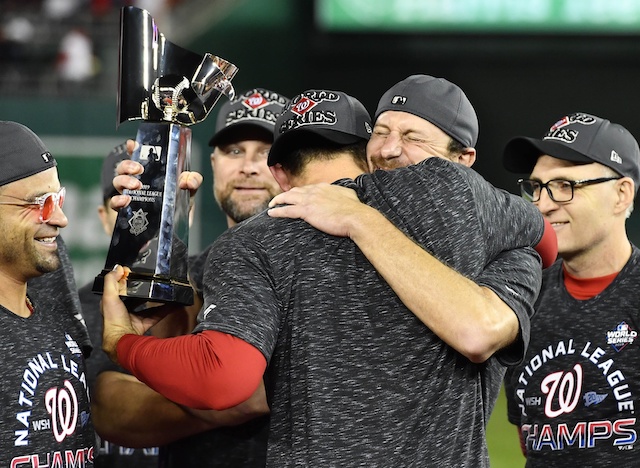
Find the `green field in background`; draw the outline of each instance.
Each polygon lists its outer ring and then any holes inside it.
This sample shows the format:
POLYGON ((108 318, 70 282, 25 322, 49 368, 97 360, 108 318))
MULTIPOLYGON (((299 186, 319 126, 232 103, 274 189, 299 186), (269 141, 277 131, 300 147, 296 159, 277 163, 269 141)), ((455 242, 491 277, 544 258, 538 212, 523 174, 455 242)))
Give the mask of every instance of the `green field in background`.
POLYGON ((491 464, 491 468, 520 468, 524 467, 525 459, 521 451, 518 439, 517 431, 517 427, 508 422, 507 417, 506 399, 504 392, 504 388, 502 388, 497 402, 488 424, 487 433, 487 441, 491 464))

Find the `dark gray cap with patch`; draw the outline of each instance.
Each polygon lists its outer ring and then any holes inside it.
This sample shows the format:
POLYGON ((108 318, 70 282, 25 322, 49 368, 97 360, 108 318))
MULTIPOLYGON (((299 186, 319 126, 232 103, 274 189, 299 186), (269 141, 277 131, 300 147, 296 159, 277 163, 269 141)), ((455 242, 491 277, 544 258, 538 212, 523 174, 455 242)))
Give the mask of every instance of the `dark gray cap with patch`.
POLYGON ((305 142, 309 136, 322 138, 332 143, 340 145, 348 145, 368 141, 370 137, 372 128, 370 115, 362 103, 353 97, 339 91, 313 89, 305 91, 294 97, 278 118, 276 124, 273 144, 268 155, 268 165, 272 166, 283 160, 291 152, 305 147, 305 142))
POLYGON ((380 99, 375 115, 374 122, 385 111, 397 111, 410 113, 431 122, 451 137, 466 147, 474 147, 478 138, 479 127, 476 112, 464 92, 456 85, 443 78, 439 78, 427 75, 412 75, 393 86, 380 99))
POLYGON ((590 114, 578 112, 566 116, 555 122, 541 139, 519 136, 510 140, 505 147, 503 154, 503 164, 506 169, 515 173, 530 175, 540 155, 548 155, 559 159, 581 163, 599 163, 612 169, 621 175, 633 178, 636 192, 640 186, 640 150, 637 141, 627 129, 620 125, 590 114))
POLYGON ((226 102, 221 106, 217 116, 215 133, 209 142, 209 146, 215 147, 237 136, 239 132, 248 130, 261 131, 270 142, 273 138, 274 126, 277 118, 282 111, 289 99, 275 92, 261 88, 255 88, 239 94, 232 100, 226 102))
POLYGON ((30 129, 19 123, 8 121, 0 121, 0 187, 10 183, 33 175, 56 166, 56 161, 38 136, 30 129))

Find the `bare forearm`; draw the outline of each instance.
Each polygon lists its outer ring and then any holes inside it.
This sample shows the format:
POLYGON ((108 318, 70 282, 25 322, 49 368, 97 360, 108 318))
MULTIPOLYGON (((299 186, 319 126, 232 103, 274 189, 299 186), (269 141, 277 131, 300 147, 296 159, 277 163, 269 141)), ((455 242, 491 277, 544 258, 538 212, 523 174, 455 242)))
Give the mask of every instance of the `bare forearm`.
POLYGON ((126 447, 139 448, 163 445, 191 435, 224 426, 235 426, 269 413, 264 386, 260 385, 258 389, 247 401, 235 407, 222 411, 186 409, 170 401, 132 376, 118 372, 109 371, 100 374, 97 381, 92 403, 92 417, 96 430, 101 437, 112 442, 126 447))
POLYGON ((116 372, 104 372, 98 377, 92 401, 92 418, 97 432, 105 439, 125 447, 146 447, 162 445, 216 427, 214 423, 204 421, 185 411, 178 405, 172 402, 131 376, 116 372))
POLYGON ((349 226, 349 236, 408 308, 427 326, 445 342, 474 362, 483 362, 499 349, 513 342, 518 332, 518 320, 512 310, 491 290, 481 287, 442 263, 407 237, 375 209, 361 204, 362 209, 352 217, 349 226))

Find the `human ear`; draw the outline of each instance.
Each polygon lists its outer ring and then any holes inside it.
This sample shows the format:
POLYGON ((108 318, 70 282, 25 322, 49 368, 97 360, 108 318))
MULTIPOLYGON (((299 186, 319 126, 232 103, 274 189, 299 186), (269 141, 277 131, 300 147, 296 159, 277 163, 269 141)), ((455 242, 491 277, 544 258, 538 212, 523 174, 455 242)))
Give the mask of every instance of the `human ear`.
POLYGON ((286 192, 292 188, 292 186, 289 175, 279 163, 273 166, 269 166, 270 171, 282 190, 286 192))
POLYGON ((633 180, 629 177, 623 177, 617 181, 617 200, 616 207, 619 207, 619 210, 625 213, 629 206, 633 204, 634 199, 635 195, 635 185, 633 180))

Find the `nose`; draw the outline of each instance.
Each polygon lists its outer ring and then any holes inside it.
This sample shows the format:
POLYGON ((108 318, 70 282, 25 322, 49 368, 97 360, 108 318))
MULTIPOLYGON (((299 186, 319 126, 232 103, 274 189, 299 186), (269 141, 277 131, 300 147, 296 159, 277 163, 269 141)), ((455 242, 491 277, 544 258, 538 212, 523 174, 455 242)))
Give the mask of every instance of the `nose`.
POLYGON ((400 157, 402 154, 402 149, 401 140, 399 136, 394 132, 390 132, 388 136, 385 139, 380 149, 380 154, 382 158, 386 159, 390 159, 400 157))
POLYGON ((68 220, 62 209, 59 205, 56 205, 54 212, 51 218, 47 221, 47 225, 48 224, 62 228, 66 227, 68 223, 68 220))
POLYGON ((242 161, 241 172, 248 175, 252 174, 256 174, 259 172, 260 164, 266 164, 266 162, 260 155, 257 151, 252 151, 246 153, 242 161))
POLYGON ((542 214, 544 215, 558 208, 558 203, 553 200, 550 196, 548 187, 544 187, 540 193, 540 199, 534 203, 542 214))

